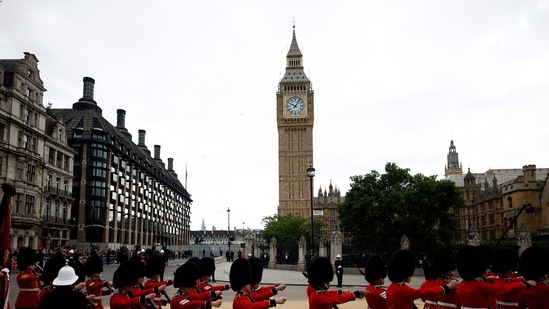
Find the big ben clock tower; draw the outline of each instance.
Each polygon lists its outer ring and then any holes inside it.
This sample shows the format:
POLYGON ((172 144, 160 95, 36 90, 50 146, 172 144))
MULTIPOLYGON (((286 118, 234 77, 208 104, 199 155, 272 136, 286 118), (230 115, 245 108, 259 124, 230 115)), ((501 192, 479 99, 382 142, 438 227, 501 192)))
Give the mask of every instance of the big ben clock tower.
POLYGON ((313 134, 314 112, 314 93, 309 79, 305 74, 303 66, 303 57, 297 43, 294 24, 291 46, 286 58, 286 71, 278 86, 277 97, 277 115, 279 166, 279 198, 278 215, 283 216, 291 213, 296 214, 304 218, 309 218, 311 201, 310 182, 306 171, 313 163, 313 134))

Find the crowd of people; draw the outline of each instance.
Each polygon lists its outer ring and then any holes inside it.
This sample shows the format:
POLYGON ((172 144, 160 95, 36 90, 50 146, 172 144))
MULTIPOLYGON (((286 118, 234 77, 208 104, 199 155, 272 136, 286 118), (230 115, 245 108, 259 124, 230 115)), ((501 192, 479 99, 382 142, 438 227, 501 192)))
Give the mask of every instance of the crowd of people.
MULTIPOLYGON (((267 286, 261 285, 263 270, 261 259, 243 254, 231 263, 228 285, 214 285, 215 261, 212 257, 191 257, 175 271, 173 280, 164 280, 163 275, 166 264, 165 251, 159 248, 143 249, 138 247, 129 252, 129 259, 121 262, 110 281, 101 279, 104 261, 95 248, 81 251, 68 248, 54 252, 46 252, 48 259, 37 274, 40 253, 30 248, 21 248, 18 253, 17 266, 19 270, 16 281, 20 289, 15 304, 15 308, 103 308, 103 296, 110 295, 109 304, 111 309, 142 308, 161 308, 169 303, 172 309, 220 307, 223 301, 222 293, 230 288, 236 293, 231 306, 236 309, 267 308, 285 304, 287 299, 277 295, 287 287, 283 284, 267 286), (170 285, 177 289, 176 295, 169 297, 164 290, 170 285)), ((379 254, 367 259, 364 274, 368 285, 362 289, 351 291, 344 289, 330 289, 331 282, 334 278, 334 268, 338 273, 338 267, 324 257, 317 257, 310 264, 306 273, 308 284, 306 291, 310 307, 315 309, 334 308, 346 302, 364 298, 371 309, 413 309, 415 299, 422 299, 425 309, 526 309, 549 308, 549 249, 534 246, 525 250, 520 257, 513 248, 500 248, 489 253, 473 246, 466 246, 454 252, 446 248, 436 250, 423 258, 424 283, 418 289, 408 286, 416 268, 416 256, 410 249, 402 249, 394 252, 388 260, 379 254), (456 270, 462 280, 454 278, 456 270), (385 286, 386 276, 391 284, 385 286)))

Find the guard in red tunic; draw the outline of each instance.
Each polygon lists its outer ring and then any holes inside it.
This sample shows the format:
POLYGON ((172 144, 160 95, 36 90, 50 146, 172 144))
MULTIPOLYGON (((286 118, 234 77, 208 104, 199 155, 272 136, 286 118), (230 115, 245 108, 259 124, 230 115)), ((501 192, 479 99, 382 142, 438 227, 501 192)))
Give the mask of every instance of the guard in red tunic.
POLYGON ((142 308, 147 304, 155 305, 153 301, 155 296, 154 291, 146 290, 137 290, 135 294, 132 290, 134 286, 138 283, 139 270, 132 261, 128 261, 121 264, 115 272, 113 276, 113 286, 118 290, 110 297, 110 309, 123 309, 142 308))
MULTIPOLYGON (((518 269, 518 262, 519 260, 517 251, 510 248, 499 248, 492 253, 492 272, 496 274, 497 278, 494 283, 497 285, 505 285, 514 282, 521 282, 525 280, 521 277, 517 277, 516 273, 518 269)), ((492 302, 492 307, 498 309, 518 309, 519 291, 512 291, 510 292, 495 296, 492 302)))
MULTIPOLYGON (((161 281, 161 275, 163 272, 163 262, 160 256, 154 255, 149 257, 145 266, 145 274, 149 279, 144 285, 144 289, 152 289, 173 284, 173 280, 161 281)), ((161 309, 162 306, 166 306, 170 300, 165 291, 166 290, 157 292, 154 300, 157 309, 161 309), (165 298, 161 297, 164 295, 165 298)))
POLYGON ((282 297, 274 299, 257 300, 250 296, 252 279, 252 273, 249 261, 245 258, 239 258, 232 263, 229 275, 230 283, 232 290, 236 292, 233 302, 233 309, 264 309, 274 307, 279 304, 283 304, 286 302, 286 298, 282 297))
POLYGON ((549 250, 546 248, 537 246, 533 246, 526 249, 521 255, 519 260, 520 270, 525 280, 533 280, 537 282, 536 286, 526 290, 522 290, 519 295, 519 309, 544 309, 548 308, 549 302, 549 280, 548 276, 549 272, 549 250))
MULTIPOLYGON (((433 252, 431 252, 424 257, 421 265, 423 270, 425 281, 421 284, 420 288, 425 290, 437 285, 436 278, 437 280, 433 267, 433 252)), ((422 297, 422 301, 424 302, 424 309, 437 309, 437 300, 440 295, 431 295, 429 296, 422 297)))
POLYGON ((44 284, 39 296, 40 301, 44 296, 44 295, 53 291, 54 289, 53 282, 55 278, 56 278, 58 274, 60 269, 66 265, 66 262, 63 256, 59 251, 54 256, 48 259, 46 263, 42 272, 41 279, 44 284))
POLYGON ((218 285, 214 286, 210 284, 211 278, 215 269, 215 260, 211 257, 204 257, 200 259, 201 264, 197 264, 200 266, 200 277, 197 286, 200 291, 223 291, 231 289, 229 285, 218 285))
POLYGON ((103 271, 103 263, 102 258, 98 256, 96 252, 92 252, 86 261, 85 265, 86 273, 89 278, 85 283, 86 287, 86 291, 88 295, 95 295, 93 300, 96 305, 94 309, 103 309, 102 296, 109 295, 113 292, 111 290, 113 285, 112 281, 106 281, 102 280, 100 276, 103 271))
POLYGON ((514 291, 519 291, 536 285, 535 281, 530 280, 522 282, 515 282, 503 285, 499 285, 488 283, 482 277, 487 268, 484 256, 478 248, 473 246, 466 246, 458 250, 456 257, 456 264, 458 272, 463 280, 456 292, 456 302, 457 308, 465 307, 476 308, 489 308, 491 299, 495 296, 500 295, 514 291))
POLYGON ((173 284, 178 290, 171 300, 170 305, 171 309, 183 309, 190 308, 188 309, 220 307, 222 303, 222 299, 212 300, 211 299, 206 300, 197 298, 197 294, 195 287, 199 278, 199 273, 200 269, 198 265, 192 262, 187 262, 176 270, 173 284))
POLYGON ((16 280, 19 287, 19 293, 15 302, 15 309, 32 308, 39 308, 39 297, 41 286, 39 276, 34 271, 36 266, 37 258, 35 250, 27 247, 24 247, 19 250, 17 267, 21 271, 17 276, 16 280))
POLYGON ((308 294, 309 304, 309 308, 320 309, 330 309, 339 304, 340 304, 370 295, 370 292, 365 289, 361 290, 357 290, 351 293, 341 293, 343 294, 329 292, 330 284, 334 276, 333 264, 326 257, 319 257, 312 261, 307 272, 309 285, 310 285, 314 292, 308 294))
POLYGON ((269 299, 271 297, 278 294, 279 291, 283 291, 287 286, 283 284, 280 285, 260 286, 260 282, 262 281, 263 267, 259 258, 251 256, 253 257, 248 258, 251 267, 252 275, 251 291, 249 293, 250 296, 257 301, 269 299))
MULTIPOLYGON (((456 280, 453 276, 456 268, 455 264, 455 260, 453 252, 448 248, 442 248, 434 252, 433 259, 433 270, 437 278, 436 285, 443 286, 448 284, 454 280, 456 280)), ((450 293, 439 296, 437 300, 437 309, 456 309, 456 290, 451 290, 450 293)))
POLYGON ((382 285, 384 285, 384 280, 387 275, 387 264, 386 259, 380 255, 376 255, 371 257, 366 261, 365 270, 365 279, 369 284, 365 289, 370 292, 369 296, 365 298, 369 308, 374 309, 386 309, 386 288, 382 285))
MULTIPOLYGON (((152 288, 145 288, 144 284, 144 280, 146 275, 145 265, 143 261, 139 258, 132 257, 129 262, 133 263, 135 271, 138 275, 138 280, 132 289, 132 293, 136 294, 145 293, 155 293, 155 298, 157 298, 156 294, 160 295, 160 293, 164 291, 167 285, 160 285, 156 287, 152 288)), ((153 301, 145 304, 147 309, 152 309, 156 308, 156 304, 153 298, 153 301)))
POLYGON ((455 280, 444 286, 434 286, 427 288, 414 289, 406 284, 411 281, 415 268, 415 256, 413 252, 407 249, 400 249, 393 254, 388 264, 388 277, 392 283, 387 290, 387 300, 386 309, 410 309, 414 308, 414 300, 420 298, 424 298, 443 295, 448 293, 453 289, 457 289, 459 282, 455 280))

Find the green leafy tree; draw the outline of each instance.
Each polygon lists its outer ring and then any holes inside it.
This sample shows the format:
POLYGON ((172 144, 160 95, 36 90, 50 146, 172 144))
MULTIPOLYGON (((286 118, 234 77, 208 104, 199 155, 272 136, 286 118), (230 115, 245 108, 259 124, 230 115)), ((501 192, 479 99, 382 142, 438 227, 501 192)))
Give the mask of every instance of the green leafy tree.
POLYGON ((449 244, 457 224, 451 211, 453 207, 465 207, 462 192, 454 183, 448 180, 437 180, 435 176, 425 176, 421 174, 411 175, 408 169, 401 168, 392 163, 387 163, 385 167, 385 173, 381 174, 374 170, 370 174, 351 177, 351 187, 339 209, 341 227, 346 234, 351 236, 355 245, 379 247, 398 244, 402 235, 406 234, 412 244, 425 247, 441 244, 449 244))
MULTIPOLYGON (((303 218, 295 214, 287 214, 289 215, 281 216, 275 215, 264 217, 262 221, 265 227, 262 233, 263 237, 269 242, 274 236, 278 242, 285 244, 298 244, 301 236, 305 236, 308 243, 310 243, 310 219, 303 218)), ((315 233, 315 244, 317 244, 320 237, 322 222, 319 220, 314 220, 315 233)))

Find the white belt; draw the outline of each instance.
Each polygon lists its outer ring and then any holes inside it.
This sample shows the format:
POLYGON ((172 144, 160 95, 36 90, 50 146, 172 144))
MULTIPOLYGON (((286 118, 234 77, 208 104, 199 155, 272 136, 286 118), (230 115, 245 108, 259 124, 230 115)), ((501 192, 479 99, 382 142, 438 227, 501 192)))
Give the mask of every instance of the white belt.
POLYGON ((163 299, 161 298, 154 298, 154 301, 160 301, 163 299))
POLYGON ((35 291, 40 291, 40 289, 38 288, 29 288, 25 289, 20 289, 20 291, 30 292, 35 291))
POLYGON ((101 296, 94 296, 93 299, 100 299, 98 300, 102 299, 101 296))
POLYGON ((457 306, 455 304, 449 303, 438 301, 437 305, 438 304, 440 306, 455 308, 457 308, 457 306))
POLYGON ((499 305, 508 306, 514 306, 518 307, 518 303, 516 302, 511 302, 499 301, 499 300, 495 302, 499 305))
POLYGON ((427 300, 424 301, 426 304, 437 305, 437 302, 429 300, 427 300))

